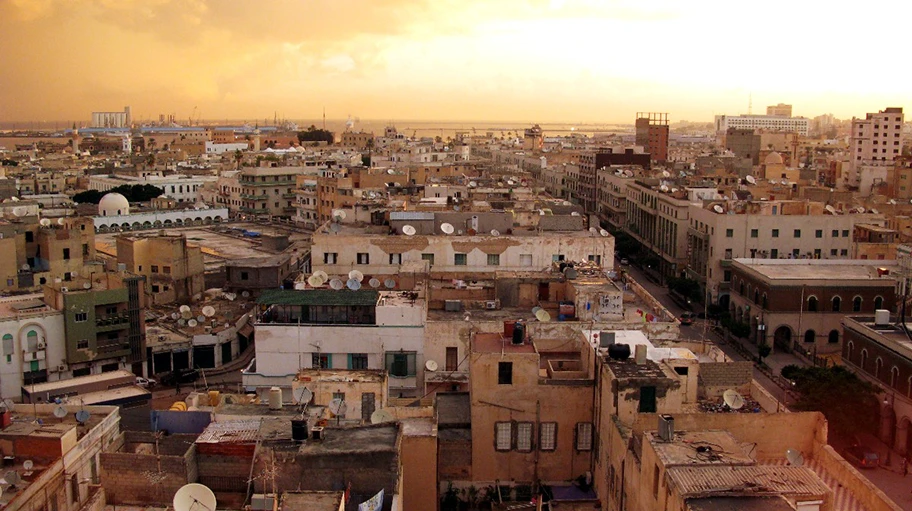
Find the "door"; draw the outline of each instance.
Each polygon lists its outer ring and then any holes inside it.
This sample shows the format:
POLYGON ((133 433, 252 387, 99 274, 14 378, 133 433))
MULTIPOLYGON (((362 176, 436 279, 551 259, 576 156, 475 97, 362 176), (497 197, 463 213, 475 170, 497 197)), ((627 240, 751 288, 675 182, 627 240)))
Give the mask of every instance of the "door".
POLYGON ((375 410, 375 393, 362 393, 361 398, 361 409, 362 421, 369 423, 371 416, 375 410))
POLYGON ((231 342, 227 342, 222 345, 222 364, 226 364, 230 362, 232 358, 231 357, 232 352, 231 347, 231 342))

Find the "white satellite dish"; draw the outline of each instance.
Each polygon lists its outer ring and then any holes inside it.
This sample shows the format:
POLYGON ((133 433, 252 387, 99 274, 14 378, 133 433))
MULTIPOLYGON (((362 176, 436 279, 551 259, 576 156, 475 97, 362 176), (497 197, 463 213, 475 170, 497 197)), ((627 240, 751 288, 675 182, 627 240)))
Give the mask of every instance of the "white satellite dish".
POLYGON ((34 462, 31 460, 25 460, 23 463, 23 469, 27 471, 31 471, 34 467, 34 462))
POLYGON ((189 310, 187 311, 182 311, 181 314, 182 319, 187 320, 191 319, 192 318, 192 314, 189 310))
POLYGON ((606 230, 604 229, 600 229, 599 232, 601 236, 605 237, 609 236, 610 233, 606 230))
POLYGON ((720 214, 724 212, 724 209, 719 205, 717 204, 713 206, 713 210, 717 213, 721 213, 720 214))
POLYGON ((359 282, 363 281, 364 277, 363 273, 358 270, 353 270, 348 273, 348 275, 350 280, 355 280, 359 282))
POLYGON ((57 219, 57 224, 62 226, 65 225, 66 221, 66 219, 62 217, 57 219))
POLYGON ((320 279, 324 282, 328 281, 329 277, 327 273, 321 270, 318 270, 313 273, 314 276, 319 276, 320 279))
POLYGON ((344 416, 347 410, 347 404, 344 400, 336 398, 331 400, 328 406, 330 412, 337 416, 344 416))
POLYGON ((210 306, 207 305, 202 308, 202 314, 206 317, 211 317, 215 315, 216 311, 214 307, 210 306))
POLYGON ((332 216, 334 220, 338 219, 339 220, 344 220, 347 216, 346 212, 343 210, 333 210, 332 212, 332 216))
POLYGON ((196 319, 191 319, 187 321, 187 326, 192 328, 198 326, 198 323, 196 319))
POLYGON ((836 209, 831 205, 826 205, 825 208, 826 211, 834 215, 838 214, 837 213, 836 209))
POLYGON ((663 170, 662 173, 663 177, 669 178, 671 175, 667 170, 663 170))
POLYGON ((875 215, 880 213, 879 212, 877 209, 874 208, 870 209, 870 213, 875 214, 875 215))
POLYGON ((412 236, 415 235, 417 231, 413 226, 409 225, 404 225, 402 228, 403 235, 404 234, 408 236, 412 236))
POLYGON ((67 416, 68 412, 66 408, 62 406, 58 406, 54 408, 53 413, 54 416, 61 419, 67 416))
POLYGON ((538 321, 543 322, 548 322, 552 319, 550 315, 546 310, 542 309, 535 313, 535 316, 538 321))
POLYGON ((723 394, 723 401, 730 409, 734 410, 738 410, 744 406, 745 402, 742 396, 737 391, 732 389, 727 389, 723 394))
POLYGON ((425 367, 427 371, 432 372, 436 372, 439 367, 437 362, 433 360, 429 360, 425 363, 425 367))
POLYGON ((441 231, 447 235, 452 234, 456 231, 453 225, 449 223, 442 223, 440 226, 441 231))
POLYGON ((200 315, 196 317, 196 322, 197 320, 198 324, 202 324, 206 321, 206 317, 204 315, 200 315))
POLYGON ((187 320, 182 318, 177 321, 177 324, 182 327, 186 325, 187 321, 187 320))
POLYGON ((251 297, 250 296, 250 292, 245 290, 246 291, 242 291, 241 296, 245 298, 251 297))
POLYGON ((856 210, 859 214, 863 214, 866 211, 864 207, 859 206, 856 210))
POLYGON ((89 412, 85 410, 81 410, 75 413, 75 419, 76 419, 78 423, 83 424, 87 422, 91 416, 89 412))
POLYGON ((669 187, 667 185, 663 184, 660 187, 660 191, 664 192, 668 192, 669 191, 669 187))
POLYGON ((93 285, 89 282, 84 282, 82 286, 85 289, 90 289, 92 286, 93 285))
POLYGON ((42 218, 39 223, 43 226, 46 227, 51 225, 51 223, 50 219, 44 218, 42 218))
POLYGON ((748 183, 752 185, 756 184, 756 182, 757 182, 755 177, 751 175, 747 175, 745 178, 748 183))
POLYGON ((320 287, 326 281, 324 281, 317 275, 311 275, 307 280, 307 282, 310 286, 315 287, 320 287))
POLYGON ((335 278, 331 280, 330 281, 330 287, 334 290, 341 290, 344 286, 345 285, 341 279, 335 278))
POLYGON ((190 312, 191 310, 189 306, 187 305, 182 305, 179 307, 179 311, 183 313, 184 312, 190 312))
POLYGON ((376 278, 372 278, 371 280, 370 278, 369 285, 373 288, 377 288, 380 286, 381 282, 376 278))
POLYGON ((355 291, 359 290, 361 288, 361 284, 358 280, 354 279, 349 279, 346 283, 346 285, 350 290, 355 291))
POLYGON ((588 229, 590 233, 594 234, 598 234, 598 229, 595 227, 591 227, 588 229))
POLYGON ((490 232, 491 235, 497 237, 495 236, 500 236, 500 232, 498 230, 494 229, 493 228, 490 232))
POLYGON ((390 278, 384 281, 384 286, 389 289, 393 289, 396 285, 396 281, 394 279, 390 278))
POLYGON ((17 206, 12 209, 13 216, 20 217, 24 216, 28 213, 26 208, 21 206, 17 206))
POLYGON ((15 487, 21 480, 20 476, 15 470, 11 470, 5 474, 3 478, 11 487, 15 487))
POLYGON ((786 450, 786 458, 790 465, 797 466, 803 466, 805 461, 803 456, 801 452, 795 449, 790 448, 786 450))
POLYGON ((340 225, 334 223, 330 226, 330 230, 331 232, 336 233, 341 232, 342 229, 340 225))
POLYGON ((380 409, 375 411, 371 415, 370 420, 371 424, 378 424, 382 423, 391 422, 395 420, 395 418, 392 413, 385 409, 380 409))
POLYGON ((477 187, 477 182, 473 181, 471 181, 468 183, 468 187, 473 188, 477 187))
POLYGON ((173 506, 175 511, 215 511, 217 503, 215 495, 212 490, 202 484, 194 483, 183 485, 175 494, 173 500, 173 506))
POLYGON ((174 320, 176 320, 180 318, 180 313, 176 312, 173 312, 171 315, 171 319, 174 320))
POLYGON ((531 311, 534 314, 532 315, 537 314, 538 311, 543 310, 543 308, 539 306, 536 306, 532 308, 531 311))
POLYGON ((293 399, 296 404, 304 404, 309 403, 313 396, 312 391, 305 387, 298 387, 293 390, 293 399))

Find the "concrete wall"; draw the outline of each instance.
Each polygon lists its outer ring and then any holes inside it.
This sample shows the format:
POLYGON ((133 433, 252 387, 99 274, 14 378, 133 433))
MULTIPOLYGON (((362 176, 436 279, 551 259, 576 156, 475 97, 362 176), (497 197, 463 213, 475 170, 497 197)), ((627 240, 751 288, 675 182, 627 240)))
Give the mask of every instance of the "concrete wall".
POLYGON ((160 456, 155 454, 154 441, 151 434, 144 435, 128 432, 125 436, 132 440, 125 444, 125 449, 130 452, 109 452, 100 454, 101 481, 108 491, 109 503, 117 505, 168 505, 176 492, 180 487, 197 479, 197 467, 196 450, 192 442, 195 437, 189 435, 181 439, 181 435, 161 438, 159 449, 160 456), (146 442, 137 443, 140 439, 146 442))
POLYGON ((736 390, 743 395, 749 393, 751 385, 753 372, 753 363, 749 361, 738 361, 740 362, 700 363, 700 385, 703 397, 707 399, 714 399, 720 397, 725 390, 732 389, 736 390))
POLYGON ((829 445, 817 445, 813 455, 815 461, 840 485, 849 490, 858 502, 868 511, 899 511, 903 508, 895 503, 866 477, 861 474, 849 463, 845 460, 829 445))
POLYGON ((437 462, 438 464, 436 425, 424 433, 414 434, 409 432, 411 428, 408 424, 402 423, 403 433, 400 444, 400 457, 402 478, 402 489, 403 509, 414 510, 434 510, 437 506, 438 499, 437 462))

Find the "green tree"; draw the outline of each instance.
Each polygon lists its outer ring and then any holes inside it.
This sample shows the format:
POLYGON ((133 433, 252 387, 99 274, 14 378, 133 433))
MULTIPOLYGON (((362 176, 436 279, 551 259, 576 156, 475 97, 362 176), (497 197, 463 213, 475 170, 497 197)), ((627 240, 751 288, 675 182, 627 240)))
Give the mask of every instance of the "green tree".
POLYGON ((76 203, 87 204, 89 203, 94 204, 98 204, 105 193, 95 190, 86 190, 78 193, 73 196, 73 201, 76 203))
POLYGON ((877 414, 879 404, 874 386, 860 379, 856 374, 841 366, 825 367, 810 366, 790 370, 791 380, 795 382, 795 389, 799 395, 797 402, 793 404, 794 409, 806 411, 820 411, 825 415, 834 433, 845 439, 851 438, 854 434, 873 431, 876 427, 876 421, 872 420, 877 414))
POLYGON ((298 132, 297 135, 299 142, 317 142, 324 141, 330 144, 334 144, 334 133, 328 130, 318 129, 315 125, 311 125, 307 130, 298 132))
POLYGON ((125 184, 114 188, 109 192, 122 194, 130 202, 145 202, 150 200, 163 194, 162 190, 152 185, 129 185, 125 184))

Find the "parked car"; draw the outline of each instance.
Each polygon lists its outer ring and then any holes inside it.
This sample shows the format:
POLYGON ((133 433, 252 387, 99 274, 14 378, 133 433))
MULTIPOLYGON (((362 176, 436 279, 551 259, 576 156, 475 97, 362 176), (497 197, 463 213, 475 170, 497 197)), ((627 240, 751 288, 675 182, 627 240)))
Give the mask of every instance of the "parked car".
POLYGON ((136 384, 142 387, 147 388, 151 388, 157 385, 157 381, 153 379, 141 377, 136 377, 136 384))
POLYGON ((170 386, 195 382, 199 377, 199 371, 194 369, 179 369, 167 374, 162 378, 162 384, 170 386))
POLYGON ((876 452, 861 445, 854 445, 846 450, 844 458, 860 468, 877 468, 880 463, 879 456, 876 452))
POLYGON ((680 315, 679 320, 682 325, 691 325, 694 323, 696 316, 693 312, 685 311, 680 315))
POLYGON ((629 261, 628 258, 624 257, 620 259, 620 265, 624 266, 628 266, 629 265, 629 261))

